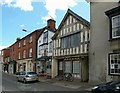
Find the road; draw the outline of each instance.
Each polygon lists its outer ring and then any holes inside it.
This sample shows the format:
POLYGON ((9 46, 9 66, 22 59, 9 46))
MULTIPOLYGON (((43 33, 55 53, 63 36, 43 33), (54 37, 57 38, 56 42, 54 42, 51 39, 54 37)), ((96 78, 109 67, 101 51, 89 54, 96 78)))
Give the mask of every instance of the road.
MULTIPOLYGON (((32 82, 25 84, 21 82, 17 82, 16 77, 15 76, 3 73, 2 76, 2 91, 29 91, 29 92, 32 91, 37 92, 40 91, 41 92, 42 90, 42 93, 45 92, 45 91, 50 93, 50 91, 57 91, 55 92, 59 91, 63 92, 61 91, 67 91, 65 92, 70 91, 68 92, 72 91, 71 92, 75 91, 73 92, 84 93, 91 93, 89 92, 81 91, 77 89, 74 89, 60 86, 54 85, 53 84, 49 82, 50 83, 46 82, 32 82)), ((6 92, 2 92, 4 93, 6 92)), ((30 92, 32 93, 34 92, 30 92)))

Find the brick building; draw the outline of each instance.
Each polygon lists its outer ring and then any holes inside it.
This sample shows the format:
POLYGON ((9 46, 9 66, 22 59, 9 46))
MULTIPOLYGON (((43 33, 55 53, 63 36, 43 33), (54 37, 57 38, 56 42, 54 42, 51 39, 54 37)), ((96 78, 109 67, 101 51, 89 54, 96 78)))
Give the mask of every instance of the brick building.
POLYGON ((9 47, 10 55, 9 66, 8 68, 9 72, 14 74, 15 73, 19 71, 36 71, 36 66, 37 50, 37 41, 38 39, 46 28, 49 28, 55 30, 55 28, 51 21, 48 21, 47 24, 48 25, 40 29, 36 30, 24 37, 20 39, 21 38, 17 38, 15 43, 13 44, 9 47))
POLYGON ((4 48, 6 49, 2 49, 1 53, 3 60, 2 58, 3 62, 3 70, 8 72, 8 66, 10 58, 10 49, 8 48, 4 48))
POLYGON ((17 38, 15 43, 14 44, 10 46, 10 60, 9 71, 11 67, 12 68, 15 70, 12 72, 17 71, 35 71, 35 66, 36 68, 35 64, 36 65, 35 61, 36 57, 36 42, 37 38, 41 35, 43 29, 38 29, 40 30, 36 30, 28 35, 22 38, 23 39, 17 38))

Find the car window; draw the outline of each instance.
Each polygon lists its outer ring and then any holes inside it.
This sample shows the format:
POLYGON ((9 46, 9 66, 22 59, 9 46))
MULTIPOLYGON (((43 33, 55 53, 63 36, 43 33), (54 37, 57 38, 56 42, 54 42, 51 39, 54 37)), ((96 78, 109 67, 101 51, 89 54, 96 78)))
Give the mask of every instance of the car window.
POLYGON ((107 82, 106 85, 110 85, 113 81, 109 82, 107 82))
POLYGON ((120 83, 115 85, 117 86, 115 87, 120 87, 120 83))
POLYGON ((38 74, 35 72, 27 72, 27 74, 33 75, 34 74, 38 74))
POLYGON ((115 82, 111 82, 110 85, 113 85, 120 84, 120 81, 113 81, 115 82))
POLYGON ((25 75, 26 73, 25 72, 21 72, 21 75, 25 75))
POLYGON ((20 72, 17 72, 16 75, 20 75, 20 72))

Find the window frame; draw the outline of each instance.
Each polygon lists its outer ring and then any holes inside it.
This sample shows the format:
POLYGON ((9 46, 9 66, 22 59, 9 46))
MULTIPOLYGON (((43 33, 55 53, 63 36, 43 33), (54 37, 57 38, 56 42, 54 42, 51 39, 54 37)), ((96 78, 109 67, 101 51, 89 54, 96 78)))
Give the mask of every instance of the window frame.
POLYGON ((24 50, 23 53, 23 58, 26 58, 26 50, 24 50))
MULTIPOLYGON (((120 14, 116 15, 112 17, 111 18, 112 25, 111 30, 112 30, 111 34, 113 35, 111 35, 113 40, 115 38, 120 38, 120 34, 119 36, 114 36, 113 33, 114 35, 113 29, 118 28, 119 29, 120 28, 120 24, 117 26, 113 27, 113 20, 115 17, 119 17, 120 19, 120 14)), ((120 20, 119 19, 119 21, 120 21, 120 20)), ((116 30, 116 32, 117 32, 117 31, 116 30)))
POLYGON ((32 43, 33 40, 31 39, 34 37, 30 36, 29 41, 29 43, 32 43))
POLYGON ((18 44, 18 48, 20 48, 21 47, 21 43, 19 42, 18 44))
POLYGON ((60 47, 63 49, 70 48, 79 47, 80 43, 80 32, 76 32, 78 33, 74 33, 74 34, 63 37, 62 37, 60 41, 61 41, 60 44, 61 42, 60 46, 61 45, 60 47))
POLYGON ((32 52, 33 52, 32 48, 29 48, 29 55, 30 59, 32 56, 32 52))
POLYGON ((18 59, 21 59, 21 56, 19 51, 18 54, 18 59))
POLYGON ((114 18, 116 16, 120 15, 120 6, 113 8, 109 10, 105 11, 105 13, 108 17, 109 19, 109 23, 108 21, 109 25, 109 39, 108 37, 109 41, 118 40, 120 39, 120 37, 113 38, 112 35, 113 37, 112 32, 112 18, 114 18))
POLYGON ((26 39, 24 39, 23 42, 23 46, 27 45, 26 44, 26 39))
POLYGON ((119 55, 120 57, 120 53, 109 53, 108 56, 108 75, 116 76, 120 76, 120 73, 113 73, 115 74, 111 73, 111 70, 114 69, 115 71, 115 65, 118 65, 118 70, 120 70, 120 63, 117 63, 119 61, 120 62, 120 59, 117 59, 117 62, 115 60, 115 63, 112 63, 111 60, 111 55, 119 55), (112 68, 112 64, 113 66, 114 64, 114 68, 112 68))

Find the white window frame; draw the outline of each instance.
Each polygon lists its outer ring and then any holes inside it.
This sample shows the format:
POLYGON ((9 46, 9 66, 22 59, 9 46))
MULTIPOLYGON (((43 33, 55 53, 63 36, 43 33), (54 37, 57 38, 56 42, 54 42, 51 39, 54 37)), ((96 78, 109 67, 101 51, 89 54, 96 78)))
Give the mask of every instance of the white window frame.
POLYGON ((116 27, 116 24, 114 27, 113 19, 117 17, 119 17, 118 21, 119 20, 120 21, 120 15, 119 15, 112 17, 112 39, 113 38, 119 38, 120 36, 117 36, 115 35, 117 31, 114 31, 113 29, 120 27, 120 22, 116 27))
POLYGON ((32 43, 32 36, 30 36, 29 42, 32 43))
POLYGON ((18 54, 18 59, 20 59, 20 51, 18 54))
POLYGON ((120 75, 120 53, 113 53, 109 54, 109 74, 112 75, 120 75), (117 73, 117 71, 118 71, 118 72, 117 73))
POLYGON ((32 48, 30 48, 29 51, 29 57, 32 57, 32 48))
POLYGON ((24 47, 26 44, 26 40, 24 40, 23 43, 24 47))
POLYGON ((24 50, 23 53, 23 58, 26 58, 26 50, 24 50))
POLYGON ((20 41, 18 44, 18 48, 20 48, 20 41))

